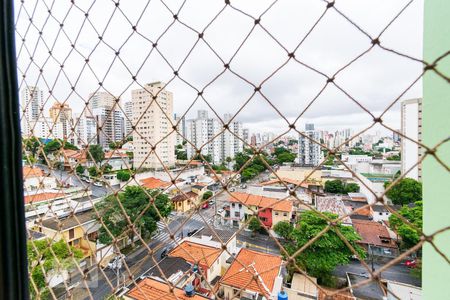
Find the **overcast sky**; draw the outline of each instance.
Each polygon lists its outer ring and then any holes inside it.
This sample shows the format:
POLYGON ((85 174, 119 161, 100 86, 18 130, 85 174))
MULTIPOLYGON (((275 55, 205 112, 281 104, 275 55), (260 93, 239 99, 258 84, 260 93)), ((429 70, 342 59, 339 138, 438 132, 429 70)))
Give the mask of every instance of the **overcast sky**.
MULTIPOLYGON (((17 5, 16 14, 20 13, 16 28, 22 37, 27 31, 25 46, 21 47, 21 37, 17 36, 19 77, 22 89, 25 85, 37 85, 43 90, 49 106, 56 100, 65 101, 76 111, 80 112, 90 92, 97 90, 99 80, 103 81, 103 88, 127 101, 131 99, 131 90, 140 87, 131 80, 137 73, 137 81, 142 84, 154 81, 170 81, 173 77, 173 69, 179 70, 179 78, 174 79, 166 88, 174 93, 174 112, 182 116, 197 97, 197 92, 182 80, 201 90, 224 70, 223 62, 230 62, 230 69, 257 86, 288 60, 287 51, 293 51, 325 10, 326 3, 318 0, 288 0, 276 2, 261 18, 260 22, 270 35, 259 26, 254 27, 254 20, 228 6, 207 29, 203 30, 224 7, 224 1, 209 1, 188 0, 180 10, 181 1, 168 0, 163 2, 138 0, 121 1, 118 10, 111 0, 98 0, 90 7, 92 1, 75 1, 79 8, 72 6, 70 1, 42 1, 24 1, 27 13, 17 5), (178 20, 199 32, 204 32, 204 38, 211 48, 192 30, 177 22, 167 29, 174 19, 170 10, 178 13, 178 20), (27 30, 31 13, 34 26, 27 30), (159 52, 152 49, 152 43, 156 41, 159 52), (250 35, 242 47, 237 50, 251 30, 250 35), (26 82, 22 82, 22 74, 26 69, 26 82), (59 73, 63 60, 65 74, 59 73), (85 17, 85 11, 89 11, 89 23, 85 17), (60 31, 60 23, 64 23, 64 32, 60 31), (52 51, 53 58, 49 58, 48 49, 52 51), (131 28, 137 23, 137 33, 131 28), (85 57, 89 57, 89 67, 85 62, 85 57), (43 76, 38 76, 43 65, 43 76), (75 86, 76 93, 72 92, 71 86, 75 86), (53 97, 47 93, 53 89, 53 97), (43 38, 38 40, 40 30, 43 38), (53 13, 49 18, 48 9, 53 13), (30 65, 30 55, 34 58, 30 65), (55 37, 59 38, 54 46, 55 37)), ((336 84, 373 113, 378 114, 398 97, 421 73, 422 64, 378 48, 374 48, 336 76, 336 84)), ((329 9, 317 26, 295 52, 295 58, 329 76, 371 47, 371 40, 333 9, 329 9)), ((290 121, 295 120, 325 85, 327 78, 291 60, 262 85, 261 92, 290 121)), ((371 117, 334 85, 330 84, 301 117, 297 124, 301 129, 305 122, 314 122, 317 128, 333 130, 351 127, 357 129, 371 125, 371 117)), ((376 37, 410 0, 379 0, 373 1, 351 0, 337 0, 336 7, 372 37, 376 37)), ((416 58, 422 58, 422 27, 423 1, 414 1, 380 37, 381 45, 416 58)), ((236 112, 253 94, 255 88, 231 72, 227 71, 205 89, 204 98, 219 114, 236 112)), ((237 116, 252 131, 267 131, 280 132, 287 129, 287 124, 258 92, 237 116)), ((257 19, 271 5, 272 1, 231 0, 232 5, 257 19)), ((385 121, 394 128, 400 128, 398 103, 385 117, 385 121)), ((420 80, 401 99, 422 97, 420 80)), ((204 99, 199 99, 188 112, 187 117, 195 116, 197 109, 207 108, 204 99)))

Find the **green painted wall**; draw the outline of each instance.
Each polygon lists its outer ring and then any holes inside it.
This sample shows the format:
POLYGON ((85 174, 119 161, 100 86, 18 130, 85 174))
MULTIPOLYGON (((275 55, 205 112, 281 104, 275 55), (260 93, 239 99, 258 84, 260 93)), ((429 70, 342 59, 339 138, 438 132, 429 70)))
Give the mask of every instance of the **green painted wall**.
MULTIPOLYGON (((450 173, 431 156, 425 159, 423 166, 424 216, 424 234, 431 234, 443 228, 450 226, 450 173)), ((426 146, 433 147, 450 136, 450 83, 429 70, 424 78, 423 85, 424 89, 423 112, 423 141, 426 146)), ((450 50, 450 0, 425 0, 424 32, 424 60, 430 63, 445 53, 450 50)), ((450 265, 427 243, 424 247, 423 268, 423 299, 450 299, 450 265)), ((434 240, 437 247, 450 259, 450 230, 438 235, 434 240)), ((437 154, 446 165, 450 167, 450 140, 438 148, 437 154)), ((446 76, 450 76, 450 54, 439 62, 437 69, 446 76)))

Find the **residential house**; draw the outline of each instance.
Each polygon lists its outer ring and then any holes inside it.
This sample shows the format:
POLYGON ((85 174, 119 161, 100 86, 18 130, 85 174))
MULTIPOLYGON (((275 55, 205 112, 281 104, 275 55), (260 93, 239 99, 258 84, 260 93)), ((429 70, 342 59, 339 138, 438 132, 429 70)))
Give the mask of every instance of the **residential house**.
POLYGON ((96 219, 93 211, 86 211, 86 212, 75 214, 63 219, 55 218, 51 218, 39 221, 36 225, 38 231, 44 234, 51 239, 57 241, 62 239, 70 245, 82 250, 84 257, 94 257, 96 253, 96 242, 100 225, 96 219))
POLYGON ((316 197, 316 207, 317 211, 322 212, 328 212, 336 215, 340 218, 344 218, 341 221, 343 225, 351 226, 352 220, 350 217, 351 210, 345 206, 341 196, 336 195, 332 196, 316 197))
POLYGON ((302 300, 317 299, 318 293, 317 282, 317 278, 312 277, 298 273, 294 273, 292 277, 292 281, 288 287, 283 288, 287 295, 289 300, 302 300))
POLYGON ((23 166, 23 176, 24 184, 23 182, 25 192, 28 192, 37 190, 41 190, 55 189, 57 186, 56 178, 52 176, 46 176, 43 170, 37 167, 23 166))
POLYGON ((108 164, 112 166, 112 171, 122 170, 127 170, 131 167, 131 163, 128 155, 119 151, 115 150, 117 151, 110 151, 105 153, 104 164, 108 164))
POLYGON ((389 217, 391 216, 391 211, 388 210, 384 205, 380 204, 376 204, 371 207, 373 212, 373 221, 378 222, 384 222, 389 221, 389 217))
POLYGON ((263 253, 248 249, 242 248, 232 263, 227 271, 222 277, 219 282, 220 288, 219 293, 226 299, 232 300, 235 299, 276 299, 277 294, 281 289, 283 277, 281 273, 283 263, 281 257, 273 254, 263 253))
MULTIPOLYGON (((203 280, 209 283, 215 278, 221 274, 221 256, 224 251, 219 247, 213 243, 209 243, 196 239, 186 238, 175 248, 169 253, 169 257, 178 257, 182 258, 191 264, 196 266, 198 268, 203 280)), ((206 286, 199 281, 196 285, 201 285, 206 286)))
POLYGON ((170 182, 164 181, 160 179, 153 177, 147 177, 149 178, 142 179, 139 181, 141 185, 142 186, 149 189, 154 189, 165 190, 171 186, 172 185, 170 182))
POLYGON ((378 222, 365 220, 361 220, 353 219, 353 226, 356 232, 361 236, 362 240, 358 242, 369 254, 380 256, 389 256, 389 257, 398 255, 398 247, 395 241, 391 236, 387 228, 382 224, 378 222))
POLYGON ((259 218, 265 226, 269 228, 281 221, 286 221, 290 222, 292 220, 293 212, 293 207, 291 199, 282 200, 263 196, 237 192, 234 192, 229 199, 230 205, 230 225, 234 227, 239 227, 243 221, 247 220, 250 216, 254 215, 254 212, 257 212, 259 218))
POLYGON ((77 165, 85 165, 90 157, 86 150, 77 150, 63 149, 65 150, 61 150, 60 161, 63 165, 64 169, 67 170, 75 169, 77 165))
POLYGON ((145 278, 138 282, 136 286, 123 296, 124 299, 129 300, 144 300, 153 299, 176 300, 201 300, 210 299, 205 296, 192 292, 192 294, 189 294, 185 291, 186 287, 184 289, 178 288, 171 288, 166 282, 153 278, 145 278))
POLYGON ((192 265, 184 260, 183 258, 177 257, 166 257, 161 260, 149 270, 145 274, 146 276, 154 278, 163 281, 168 280, 172 284, 177 287, 181 288, 185 285, 193 280, 192 265))
POLYGON ((171 202, 172 200, 174 210, 178 212, 182 212, 183 213, 195 208, 198 203, 199 195, 191 191, 180 193, 179 194, 173 197, 172 196, 171 202))

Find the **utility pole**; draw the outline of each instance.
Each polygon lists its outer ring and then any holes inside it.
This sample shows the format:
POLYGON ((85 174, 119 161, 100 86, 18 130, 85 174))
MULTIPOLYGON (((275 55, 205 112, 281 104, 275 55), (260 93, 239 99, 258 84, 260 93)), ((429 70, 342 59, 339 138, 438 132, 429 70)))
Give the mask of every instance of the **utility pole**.
POLYGON ((375 270, 374 265, 373 254, 373 250, 371 246, 371 244, 367 245, 369 246, 369 250, 371 259, 371 267, 373 273, 375 270))

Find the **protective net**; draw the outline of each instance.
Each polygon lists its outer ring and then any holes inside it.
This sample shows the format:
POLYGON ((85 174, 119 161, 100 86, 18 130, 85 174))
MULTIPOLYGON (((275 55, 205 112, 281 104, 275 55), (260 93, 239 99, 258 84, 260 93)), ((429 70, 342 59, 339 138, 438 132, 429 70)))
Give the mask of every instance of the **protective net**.
POLYGON ((403 19, 420 10, 420 1, 400 1, 382 12, 372 0, 354 10, 340 1, 311 1, 303 3, 292 1, 212 1, 206 4, 193 1, 24 1, 16 4, 16 37, 23 144, 25 204, 28 239, 30 294, 36 299, 102 299, 109 298, 146 299, 185 299, 186 295, 203 299, 275 299, 281 291, 293 299, 346 299, 388 296, 398 299, 402 297, 394 287, 396 282, 420 286, 421 248, 428 242, 449 263, 448 259, 432 241, 448 227, 426 236, 422 233, 421 166, 424 159, 434 159, 448 172, 449 166, 439 158, 438 149, 447 141, 425 146, 421 138, 421 99, 405 100, 418 88, 425 73, 433 72, 448 82, 449 76, 439 71, 439 63, 448 53, 427 62, 404 48, 406 41, 396 40, 402 26, 414 26, 403 19), (321 131, 306 122, 330 117, 328 131, 321 131), (356 130, 339 131, 339 124, 352 124, 353 116, 362 125, 356 130), (388 132, 393 138, 373 141, 374 131, 388 132), (402 130, 391 118, 401 114, 402 130), (247 120, 256 124, 249 135, 247 120), (259 137, 263 130, 277 132, 259 137), (370 70, 382 66, 379 75, 370 70))

